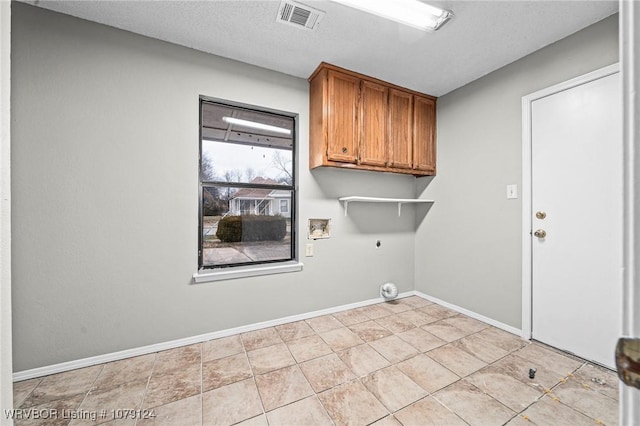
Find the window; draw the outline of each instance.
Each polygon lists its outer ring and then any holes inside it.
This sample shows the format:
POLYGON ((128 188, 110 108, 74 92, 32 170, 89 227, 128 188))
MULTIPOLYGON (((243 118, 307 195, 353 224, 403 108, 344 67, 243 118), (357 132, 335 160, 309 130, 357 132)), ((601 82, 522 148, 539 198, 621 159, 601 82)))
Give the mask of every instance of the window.
POLYGON ((199 268, 206 269, 290 261, 295 259, 295 166, 295 115, 200 97, 200 186, 201 202, 200 207, 199 268))
POLYGON ((285 214, 288 213, 289 209, 289 200, 285 199, 281 199, 280 202, 280 212, 281 214, 285 214))

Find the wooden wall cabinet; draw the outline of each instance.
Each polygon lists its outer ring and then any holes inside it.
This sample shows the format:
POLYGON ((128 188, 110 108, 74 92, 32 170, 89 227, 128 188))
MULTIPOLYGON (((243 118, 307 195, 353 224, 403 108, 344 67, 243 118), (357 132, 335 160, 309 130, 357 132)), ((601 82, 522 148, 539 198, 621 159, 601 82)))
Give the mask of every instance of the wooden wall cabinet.
POLYGON ((436 129, 435 125, 436 119, 436 104, 435 99, 418 96, 414 96, 413 115, 413 169, 424 172, 428 175, 435 175, 436 171, 436 129))
POLYGON ((419 176, 436 174, 436 145, 435 134, 436 112, 436 98, 400 87, 322 62, 310 78, 310 169, 326 166, 409 174, 419 176))
POLYGON ((331 161, 355 163, 358 155, 359 135, 357 130, 358 124, 358 115, 357 111, 360 81, 354 77, 333 72, 330 72, 328 78, 328 102, 327 107, 330 112, 327 122, 327 159, 331 161))

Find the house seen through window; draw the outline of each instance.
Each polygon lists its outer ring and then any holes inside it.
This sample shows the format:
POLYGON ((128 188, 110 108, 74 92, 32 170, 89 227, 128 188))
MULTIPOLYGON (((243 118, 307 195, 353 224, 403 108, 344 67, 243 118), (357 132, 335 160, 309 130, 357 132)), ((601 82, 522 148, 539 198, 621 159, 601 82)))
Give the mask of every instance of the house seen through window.
POLYGON ((199 268, 214 268, 286 261, 295 259, 295 175, 294 171, 295 125, 295 115, 263 110, 249 106, 241 106, 202 97, 200 103, 201 124, 200 151, 200 182, 201 204, 200 213, 199 268))

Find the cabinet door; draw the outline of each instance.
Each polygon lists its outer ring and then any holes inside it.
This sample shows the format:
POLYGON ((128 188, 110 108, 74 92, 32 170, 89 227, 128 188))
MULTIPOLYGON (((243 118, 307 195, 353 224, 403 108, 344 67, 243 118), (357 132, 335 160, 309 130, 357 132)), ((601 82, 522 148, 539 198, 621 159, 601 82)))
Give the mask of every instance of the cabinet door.
POLYGON ((360 79, 333 71, 329 71, 328 75, 327 134, 327 159, 333 161, 355 163, 357 158, 358 134, 358 125, 357 110, 360 79))
POLYGON ((389 166, 393 168, 407 169, 411 169, 412 165, 412 139, 413 135, 412 124, 413 119, 412 114, 413 95, 409 93, 393 89, 389 89, 389 99, 388 106, 389 110, 388 119, 388 124, 389 158, 390 156, 389 166))
POLYGON ((436 106, 435 100, 416 96, 414 99, 414 124, 413 155, 414 169, 431 173, 435 173, 436 165, 436 143, 435 138, 436 106))
POLYGON ((388 152, 386 140, 386 121, 387 89, 385 86, 364 80, 363 79, 361 87, 360 118, 361 123, 360 134, 359 157, 359 163, 366 165, 381 166, 387 166, 388 152))

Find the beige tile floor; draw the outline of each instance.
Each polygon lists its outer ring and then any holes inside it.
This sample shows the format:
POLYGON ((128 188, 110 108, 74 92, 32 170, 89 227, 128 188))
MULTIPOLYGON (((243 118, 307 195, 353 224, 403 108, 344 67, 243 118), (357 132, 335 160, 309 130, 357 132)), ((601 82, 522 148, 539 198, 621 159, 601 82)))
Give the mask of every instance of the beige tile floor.
POLYGON ((15 383, 14 404, 25 416, 15 424, 78 425, 84 424, 167 425, 443 425, 617 425, 617 379, 614 373, 537 343, 529 343, 501 330, 414 296, 396 301, 373 305, 170 350, 15 383), (535 379, 528 378, 529 368, 537 368, 535 379), (35 412, 48 419, 33 419, 35 412))

